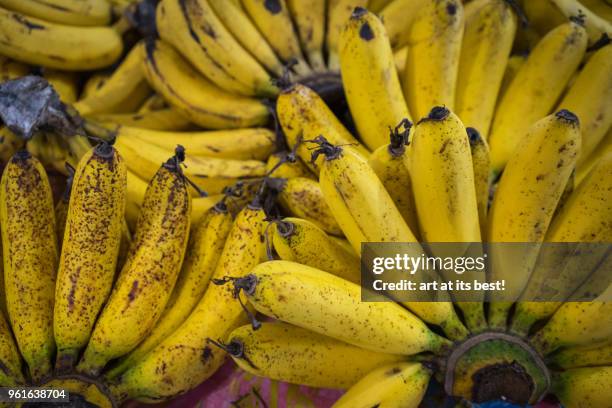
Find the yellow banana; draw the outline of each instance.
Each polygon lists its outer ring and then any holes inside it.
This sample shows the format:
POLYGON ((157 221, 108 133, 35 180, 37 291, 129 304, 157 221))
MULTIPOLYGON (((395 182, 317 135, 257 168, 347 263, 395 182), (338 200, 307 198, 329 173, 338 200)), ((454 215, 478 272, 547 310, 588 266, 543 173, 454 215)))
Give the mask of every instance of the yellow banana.
POLYGON ((612 395, 610 391, 612 388, 612 366, 602 367, 578 368, 555 373, 552 379, 552 386, 551 390, 564 406, 568 408, 597 408, 609 406, 612 395))
POLYGON ((278 196, 279 202, 286 211, 296 217, 305 219, 311 222, 329 234, 337 235, 342 235, 342 231, 324 197, 321 186, 317 181, 309 178, 299 177, 295 177, 286 180, 278 196))
POLYGON ((302 141, 311 140, 322 135, 332 144, 343 145, 345 149, 355 150, 365 157, 369 155, 368 150, 357 141, 342 124, 316 92, 305 86, 296 84, 282 92, 277 101, 277 114, 290 147, 295 150, 304 163, 317 175, 323 159, 321 158, 313 162, 311 158, 312 152, 309 145, 302 141))
POLYGON ((270 45, 247 15, 242 8, 239 1, 215 0, 208 0, 220 20, 224 23, 226 27, 247 51, 248 51, 269 71, 277 76, 283 75, 283 65, 278 58, 270 45))
POLYGON ((396 69, 392 50, 382 22, 376 15, 362 8, 356 8, 341 33, 339 41, 339 52, 342 80, 348 104, 357 129, 361 138, 370 150, 374 150, 388 143, 388 131, 390 127, 395 126, 404 119, 411 119, 403 95, 396 69))
POLYGON ((279 90, 272 84, 270 76, 254 57, 249 54, 233 36, 217 16, 207 0, 163 0, 157 10, 157 28, 160 36, 163 40, 172 45, 197 69, 211 81, 227 91, 247 95, 274 96, 279 90))
POLYGON ((308 60, 310 66, 316 71, 322 72, 326 70, 325 62, 323 56, 323 51, 325 30, 326 0, 287 0, 287 4, 297 27, 298 32, 301 45, 308 60))
POLYGON ((156 325, 149 335, 129 355, 124 358, 106 374, 106 378, 113 378, 119 375, 140 361, 153 349, 176 330, 186 319, 197 304, 205 291, 219 259, 224 245, 233 223, 233 219, 224 204, 220 203, 204 214, 196 226, 190 237, 183 265, 175 287, 165 309, 156 325))
POLYGON ((455 105, 455 111, 465 125, 477 129, 481 134, 486 139, 494 112, 499 91, 512 47, 517 27, 517 20, 511 7, 505 0, 476 0, 465 6, 465 30, 463 38, 458 74, 455 105))
POLYGON ((32 73, 32 67, 22 63, 0 55, 0 82, 2 82, 13 79, 28 75, 32 73))
POLYGON ((265 38, 280 58, 286 62, 294 59, 295 65, 291 68, 300 75, 309 75, 311 72, 311 68, 306 62, 302 53, 298 36, 294 29, 293 22, 285 0, 262 1, 258 0, 242 0, 242 6, 265 38))
POLYGON ((407 60, 408 50, 408 46, 405 46, 394 52, 394 60, 396 69, 398 73, 398 77, 401 81, 404 77, 405 68, 407 60))
POLYGON ((368 5, 368 0, 327 0, 327 16, 326 47, 328 54, 328 68, 332 71, 340 71, 339 48, 339 42, 340 34, 351 14, 356 7, 360 7, 364 8, 368 5))
POLYGON ((255 331, 251 325, 240 326, 229 335, 225 348, 239 367, 255 375, 281 381, 314 387, 345 389, 351 386, 366 374, 380 366, 400 362, 403 356, 373 352, 282 322, 264 323, 255 331))
POLYGON ((422 364, 417 362, 398 362, 379 367, 365 376, 351 388, 334 404, 332 408, 365 408, 377 406, 381 407, 410 408, 417 408, 423 400, 432 372, 422 364))
POLYGON ((508 87, 512 82, 517 73, 523 65, 527 59, 527 54, 517 54, 509 57, 507 63, 503 77, 498 94, 496 104, 496 108, 503 98, 508 87))
POLYGON ((44 69, 44 76, 58 94, 64 103, 73 103, 78 99, 79 79, 75 73, 61 71, 50 69, 44 69))
POLYGON ((135 231, 138 217, 140 213, 141 206, 146 193, 147 185, 147 181, 145 181, 131 171, 127 170, 127 177, 126 200, 126 220, 131 231, 135 231))
POLYGON ((321 229, 311 222, 303 219, 289 217, 282 220, 272 226, 271 239, 274 248, 280 259, 304 264, 327 272, 352 282, 359 284, 360 280, 360 261, 352 249, 349 251, 332 239, 321 229))
POLYGON ((123 46, 120 34, 111 27, 76 27, 53 23, 19 13, 0 8, 0 53, 14 59, 35 65, 72 71, 99 69, 110 65, 116 61, 121 54, 123 46))
POLYGON ((248 97, 231 94, 219 88, 213 83, 200 75, 169 45, 160 41, 151 41, 146 44, 144 57, 145 61, 144 72, 151 86, 190 120, 194 123, 206 128, 231 128, 257 126, 266 123, 268 116, 268 110, 260 101, 248 97))
POLYGON ((268 157, 266 165, 266 172, 270 177, 285 178, 305 177, 313 179, 314 177, 313 173, 306 167, 300 159, 296 157, 294 161, 287 160, 288 152, 279 152, 272 154, 268 157))
POLYGON ((580 0, 580 3, 591 11, 599 17, 604 19, 610 23, 612 23, 612 4, 611 4, 605 0, 580 0))
POLYGON ((80 160, 72 181, 72 185, 56 285, 54 315, 54 334, 57 347, 56 368, 60 372, 70 370, 76 362, 80 351, 86 346, 93 328, 95 321, 111 290, 115 275, 116 264, 119 251, 125 207, 126 167, 125 163, 112 146, 102 143, 95 147, 80 160))
POLYGON ((409 111, 415 119, 422 118, 436 105, 445 105, 449 110, 454 110, 457 75, 461 51, 461 42, 464 26, 463 7, 460 1, 454 0, 448 1, 436 0, 428 2, 419 9, 419 13, 411 27, 408 36, 408 53, 403 82, 404 92, 409 111))
MULTIPOLYGON (((246 323, 246 314, 234 296, 234 292, 230 285, 210 285, 200 301, 184 323, 138 363, 123 373, 118 382, 110 386, 111 392, 119 401, 129 397, 141 400, 156 401, 172 397, 193 388, 209 377, 221 366, 225 359, 225 353, 207 342, 206 338, 223 339, 234 329, 246 323)), ((226 277, 237 277, 248 273, 259 261, 264 241, 262 233, 266 215, 260 207, 248 206, 237 215, 212 278, 220 280, 226 277)))
MULTIPOLYGON (((490 211, 487 226, 488 230, 487 237, 490 242, 512 242, 535 243, 528 248, 523 247, 521 258, 518 262, 511 252, 495 254, 491 253, 490 264, 491 281, 505 279, 507 293, 509 297, 519 296, 530 276, 539 248, 534 244, 542 242, 560 198, 573 170, 580 147, 580 133, 578 117, 568 111, 562 110, 535 123, 524 137, 509 161, 497 188, 490 211)), ((491 303, 489 323, 494 327, 500 328, 505 327, 509 303, 505 302, 491 303)))
POLYGON ((88 116, 98 113, 113 113, 117 112, 124 113, 135 111, 149 95, 151 91, 144 76, 142 55, 144 45, 141 41, 131 49, 125 58, 114 72, 100 87, 85 98, 78 101, 73 106, 81 115, 88 116))
MULTIPOLYGON (((393 0, 383 7, 379 14, 385 26, 392 47, 395 49, 405 46, 408 41, 410 30, 422 7, 426 4, 426 0, 393 0)), ((371 4, 367 6, 370 11, 377 12, 372 8, 371 4)))
POLYGON ((163 164, 150 182, 143 202, 134 237, 126 263, 121 271, 110 296, 95 325, 85 352, 77 367, 78 371, 92 375, 97 375, 111 359, 119 357, 134 349, 149 333, 159 318, 170 295, 178 274, 186 247, 190 224, 190 199, 187 189, 187 183, 181 171, 179 157, 173 157, 163 164))
POLYGON ((8 162, 13 155, 20 149, 24 147, 26 143, 24 139, 18 136, 7 128, 8 127, 2 125, 0 128, 0 161, 4 163, 8 162))
POLYGON ((4 310, 0 314, 0 361, 2 364, 3 368, 0 372, 0 386, 5 387, 20 385, 26 383, 21 370, 21 357, 17 347, 13 338, 13 334, 9 325, 4 316, 4 310))
POLYGON ((104 26, 109 24, 111 20, 111 6, 106 0, 55 0, 51 2, 44 0, 0 0, 0 6, 34 17, 54 23, 78 26, 104 26))
POLYGON ((368 5, 368 10, 373 11, 371 12, 379 13, 385 6, 393 1, 394 0, 369 0, 368 5))
POLYGON ((540 0, 538 1, 524 1, 521 3, 523 11, 528 21, 528 26, 524 28, 532 29, 541 36, 545 35, 556 27, 565 23, 567 19, 555 5, 551 0, 540 0))
POLYGON ((612 125, 612 45, 608 44, 594 53, 579 73, 574 83, 559 105, 559 109, 567 109, 575 113, 580 118, 582 134, 582 147, 578 167, 592 153, 612 125))
POLYGON ((494 173, 499 173, 504 167, 519 143, 525 137, 529 126, 550 112, 570 77, 576 70, 585 53, 587 41, 586 33, 583 27, 573 22, 569 22, 556 28, 547 34, 530 54, 526 61, 519 70, 503 96, 497 108, 496 113, 488 140, 490 146, 492 169, 494 173))
POLYGON ((490 172, 490 156, 489 147, 486 141, 476 129, 469 127, 467 129, 472 157, 476 197, 481 235, 484 241, 486 234, 486 228, 488 208, 489 198, 489 190, 490 184, 489 180, 490 172))
POLYGON ((94 114, 90 119, 110 127, 117 127, 121 126, 136 127, 145 129, 165 131, 163 130, 172 131, 188 130, 194 127, 190 121, 174 107, 166 108, 142 113, 112 114, 94 114))
POLYGON ((68 185, 65 191, 57 202, 55 206, 55 214, 58 246, 58 249, 61 251, 65 229, 68 212, 69 199, 70 195, 70 185, 68 185))
MULTIPOLYGON (((416 207, 412 190, 412 183, 408 165, 409 157, 406 146, 408 142, 408 134, 411 124, 409 123, 401 134, 398 127, 390 132, 390 143, 382 146, 375 150, 369 157, 368 162, 380 180, 391 197, 397 208, 415 236, 419 238, 418 216, 417 218, 416 207)), ((400 125, 406 124, 401 122, 400 125)))
POLYGON ((612 36, 612 24, 603 17, 599 16, 589 9, 585 7, 577 0, 549 0, 553 2, 563 14, 568 18, 579 16, 584 22, 585 28, 588 34, 590 42, 594 43, 601 38, 602 34, 606 34, 608 37, 612 36))
POLYGON ((80 99, 85 99, 93 93, 102 87, 106 81, 110 78, 111 74, 105 72, 93 73, 88 79, 87 79, 83 85, 80 96, 80 99))
POLYGON ((565 348, 556 353, 551 356, 550 361, 554 366, 566 369, 582 367, 599 366, 607 366, 612 365, 612 343, 609 342, 604 344, 597 344, 593 346, 577 347, 565 348))
POLYGON ((587 157, 579 157, 579 165, 577 166, 575 180, 576 184, 580 184, 592 169, 604 155, 609 153, 612 149, 612 126, 606 134, 601 142, 597 146, 591 154, 587 157))
POLYGON ((394 354, 411 355, 425 351, 442 352, 449 346, 449 341, 435 334, 418 318, 394 302, 367 303, 361 301, 361 290, 360 286, 326 272, 301 264, 285 261, 271 261, 260 264, 251 270, 249 274, 234 283, 243 289, 249 301, 259 312, 291 324, 373 351, 394 354))
POLYGON ((53 334, 53 312, 56 271, 58 256, 52 193, 46 173, 40 162, 24 150, 16 153, 5 167, 0 185, 0 218, 3 246, 4 280, 8 316, 20 351, 29 368, 30 375, 35 382, 51 372, 51 359, 55 350, 53 334))

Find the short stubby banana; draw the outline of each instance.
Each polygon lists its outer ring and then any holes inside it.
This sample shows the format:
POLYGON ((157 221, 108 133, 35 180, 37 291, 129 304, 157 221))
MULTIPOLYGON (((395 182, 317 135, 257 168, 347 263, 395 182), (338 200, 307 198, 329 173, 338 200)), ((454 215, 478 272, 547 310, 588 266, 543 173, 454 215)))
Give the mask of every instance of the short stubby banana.
POLYGON ((95 321, 111 290, 115 275, 116 264, 120 246, 122 224, 124 219, 126 196, 127 171, 125 163, 114 148, 108 144, 102 142, 81 158, 73 179, 55 291, 54 324, 54 334, 57 347, 56 370, 67 371, 76 363, 79 353, 88 343, 95 321))
POLYGON ((568 408, 599 408, 609 406, 612 396, 612 366, 599 367, 577 368, 555 373, 552 379, 552 386, 551 390, 564 406, 568 408))
POLYGON ((0 223, 2 232, 5 294, 8 317, 20 352, 28 366, 30 375, 35 382, 51 372, 51 359, 55 351, 55 344, 53 336, 53 318, 54 294, 58 256, 53 201, 51 189, 47 175, 41 163, 26 151, 22 150, 14 155, 5 167, 0 184, 0 223))
POLYGON ((78 26, 104 26, 110 23, 112 15, 111 4, 105 0, 54 0, 52 3, 44 0, 0 0, 0 6, 34 17, 51 22, 62 24, 78 26))
POLYGON ((78 371, 92 375, 97 375, 111 359, 119 357, 134 349, 152 329, 162 312, 169 298, 177 278, 185 251, 190 227, 190 199, 185 178, 181 171, 178 157, 173 157, 163 164, 149 184, 138 220, 134 238, 125 264, 119 275, 112 292, 94 327, 93 332, 83 356, 77 367, 78 371))
POLYGON ((339 52, 339 38, 342 30, 354 9, 358 7, 365 8, 368 4, 368 0, 329 0, 327 3, 327 14, 326 47, 328 54, 328 68, 332 71, 340 71, 339 52))

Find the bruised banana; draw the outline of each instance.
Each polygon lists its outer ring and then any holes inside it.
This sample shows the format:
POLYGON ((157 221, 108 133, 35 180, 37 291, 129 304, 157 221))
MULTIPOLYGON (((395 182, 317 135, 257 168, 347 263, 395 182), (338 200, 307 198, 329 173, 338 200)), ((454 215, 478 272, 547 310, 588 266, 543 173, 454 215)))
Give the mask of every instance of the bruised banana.
POLYGON ((328 54, 328 68, 332 71, 340 71, 339 46, 340 34, 354 9, 358 7, 365 8, 368 4, 368 0, 329 0, 327 3, 327 14, 326 47, 328 54))
POLYGON ((301 264, 285 261, 269 261, 256 266, 242 279, 236 281, 235 285, 242 287, 249 301, 260 313, 344 342, 373 351, 394 354, 410 355, 426 351, 437 353, 443 352, 450 345, 449 341, 431 332, 421 320, 394 302, 367 303, 361 301, 361 290, 360 286, 326 272, 301 264))
POLYGON ((120 33, 111 27, 78 27, 52 23, 16 12, 0 8, 0 53, 14 59, 34 65, 71 71, 93 70, 106 67, 114 63, 121 56, 123 45, 120 33))
MULTIPOLYGON (((247 323, 246 314, 234 296, 234 290, 228 285, 215 285, 210 286, 185 322, 139 362, 122 374, 117 383, 110 384, 110 392, 120 401, 130 398, 151 402, 169 398, 193 388, 211 376, 223 363, 226 356, 223 351, 206 342, 206 338, 215 339, 223 339, 234 329, 247 323)), ((266 216, 261 208, 249 204, 238 214, 226 241, 213 276, 214 280, 222 280, 227 277, 238 277, 246 274, 259 262, 264 240, 262 233, 266 216)))
POLYGON ((258 376, 280 381, 315 387, 345 389, 351 386, 366 374, 380 366, 398 362, 405 357, 366 350, 320 334, 281 322, 264 323, 255 331, 251 325, 240 326, 229 335, 225 348, 239 367, 246 371, 258 376))
POLYGON ((374 150, 388 143, 387 133, 390 127, 395 126, 404 119, 410 119, 395 66, 393 54, 383 23, 377 16, 363 8, 356 8, 341 33, 339 41, 339 50, 341 73, 343 85, 350 110, 360 137, 370 150, 374 150))
POLYGON ((111 294, 95 325, 90 339, 82 358, 77 367, 77 371, 91 375, 97 375, 111 359, 119 357, 134 349, 150 332, 159 318, 175 284, 186 248, 190 225, 190 199, 185 178, 181 171, 179 157, 173 157, 163 164, 150 182, 143 202, 134 237, 125 265, 121 271, 111 294))
MULTIPOLYGON (((562 110, 540 120, 533 125, 525 136, 507 164, 497 188, 489 214, 487 226, 487 237, 489 242, 505 242, 534 243, 528 248, 523 247, 520 263, 511 251, 493 250, 489 257, 491 281, 505 280, 509 300, 517 298, 521 293, 529 278, 536 259, 539 247, 535 244, 542 242, 560 198, 574 168, 580 148, 581 136, 578 118, 570 111, 562 110)), ((505 328, 510 302, 495 302, 490 305, 489 323, 493 328, 505 328)))
POLYGON ((122 373, 143 359, 149 351, 153 349, 176 330, 186 319, 201 298, 207 287, 221 254, 224 245, 233 223, 233 218, 222 203, 209 210, 195 227, 190 237, 181 272, 178 278, 174 289, 165 309, 156 325, 147 338, 140 343, 130 354, 123 359, 104 376, 108 378, 113 378, 122 373))
POLYGON ((58 255, 52 192, 46 173, 40 162, 26 151, 21 150, 14 155, 5 167, 0 184, 0 223, 2 231, 5 293, 8 316, 20 352, 28 366, 31 378, 36 381, 51 373, 52 366, 51 359, 55 351, 55 344, 53 336, 53 318, 54 296, 58 255))
POLYGON ((112 16, 110 4, 104 0, 55 0, 50 3, 45 1, 35 0, 0 0, 0 6, 34 17, 51 22, 61 24, 79 26, 104 26, 109 24, 112 16))
POLYGON ((73 178, 65 229, 55 291, 54 324, 54 334, 57 347, 56 368, 60 372, 70 370, 76 362, 80 351, 87 345, 96 319, 112 288, 120 245, 122 224, 124 219, 125 203, 125 189, 127 181, 126 165, 113 147, 105 143, 101 143, 81 158, 73 178))
POLYGON ((223 90, 197 72, 169 45, 161 41, 157 40, 147 42, 144 48, 144 72, 151 86, 191 121, 203 127, 212 129, 249 127, 266 124, 268 117, 268 110, 261 102, 255 99, 230 93, 223 90))
POLYGON ((360 261, 351 248, 350 252, 332 239, 321 229, 314 224, 304 219, 288 217, 271 226, 272 244, 280 259, 299 263, 325 271, 352 282, 359 284, 360 280, 360 261))
POLYGON ((324 72, 326 69, 323 53, 325 30, 326 4, 326 0, 287 0, 287 4, 294 20, 297 28, 301 45, 310 65, 314 71, 320 72, 324 72))

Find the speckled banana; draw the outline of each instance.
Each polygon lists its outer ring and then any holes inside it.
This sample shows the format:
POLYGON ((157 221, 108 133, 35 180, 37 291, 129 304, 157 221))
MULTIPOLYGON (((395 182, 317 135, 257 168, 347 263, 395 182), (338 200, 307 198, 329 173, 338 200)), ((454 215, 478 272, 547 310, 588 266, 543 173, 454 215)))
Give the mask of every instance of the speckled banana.
POLYGON ((20 61, 35 65, 72 71, 97 69, 109 66, 117 60, 122 52, 123 46, 120 34, 111 27, 78 27, 52 23, 12 11, 0 7, 0 53, 20 61))
POLYGON ((300 75, 309 75, 311 72, 311 68, 306 62, 302 53, 298 36, 294 29, 292 18, 290 14, 285 0, 273 0, 269 1, 251 0, 242 0, 241 2, 244 9, 279 57, 286 62, 293 60, 296 62, 291 68, 300 75))
POLYGON ((324 197, 321 186, 317 181, 310 178, 300 177, 296 177, 285 180, 278 196, 279 204, 289 213, 296 217, 305 219, 311 222, 328 233, 338 236, 342 236, 342 230, 324 197))
POLYGON ((203 127, 212 129, 223 128, 235 128, 261 125, 267 122, 268 110, 261 102, 255 99, 226 92, 198 73, 169 44, 159 41, 149 41, 146 45, 143 57, 145 61, 144 72, 151 86, 190 120, 203 127))
POLYGON ((584 29, 580 24, 573 22, 567 22, 548 33, 531 52, 526 61, 519 70, 503 96, 497 108, 496 113, 488 140, 491 151, 492 170, 496 175, 503 169, 520 142, 525 136, 530 126, 539 119, 548 114, 561 94, 571 76, 576 70, 585 53, 587 42, 587 36, 584 29))
POLYGON ((549 361, 555 366, 564 369, 598 366, 608 366, 612 365, 612 342, 601 344, 589 346, 564 348, 551 356, 549 361))
MULTIPOLYGON (((405 46, 409 39, 410 29, 416 18, 418 18, 421 8, 426 4, 426 0, 393 0, 383 7, 379 14, 385 26, 391 45, 395 49, 405 46)), ((368 9, 376 13, 369 3, 368 9)))
POLYGON ((108 25, 111 20, 111 5, 106 0, 55 0, 51 3, 44 0, 0 0, 0 6, 34 17, 51 22, 62 24, 80 26, 101 26, 108 25))
POLYGON ((612 124, 612 44, 608 44, 594 53, 583 68, 578 74, 575 81, 562 100, 559 105, 559 109, 567 109, 575 113, 580 118, 582 134, 582 149, 578 163, 579 167, 583 162, 594 150, 601 141, 612 124))
POLYGON ((108 378, 113 378, 119 375, 143 359, 147 354, 176 330, 183 323, 200 300, 208 285, 216 266, 233 223, 232 217, 223 203, 220 203, 204 214, 192 232, 190 237, 181 272, 177 280, 176 285, 161 317, 149 335, 126 357, 104 375, 108 378))
MULTIPOLYGON (((489 215, 487 239, 491 242, 542 242, 560 198, 575 165, 580 148, 580 128, 578 118, 570 111, 562 110, 540 120, 532 126, 519 145, 507 165, 496 191, 489 215)), ((528 249, 524 247, 520 263, 510 252, 505 253, 510 259, 504 259, 504 252, 490 255, 490 279, 494 281, 502 279, 506 279, 506 291, 509 297, 519 296, 529 278, 537 256, 538 247, 534 245, 528 249)), ((504 328, 510 303, 504 302, 491 303, 489 323, 492 327, 504 328)))
POLYGON ((332 408, 366 408, 376 406, 394 408, 418 408, 425 394, 432 372, 422 364, 417 362, 398 362, 393 364, 382 366, 369 373, 352 387, 334 404, 332 408))
POLYGON ((341 33, 339 41, 339 52, 341 72, 343 85, 350 110, 360 136, 370 151, 388 143, 388 129, 398 124, 402 119, 410 119, 395 66, 393 54, 383 23, 377 16, 363 8, 356 8, 341 33))
POLYGON ((73 178, 68 211, 63 239, 55 292, 54 322, 54 335, 57 348, 56 369, 62 372, 70 370, 77 361, 80 352, 88 343, 95 322, 111 290, 115 275, 117 258, 120 246, 121 232, 125 208, 126 164, 110 144, 102 143, 92 149, 80 161, 73 178))
POLYGON ((597 408, 606 406, 612 398, 612 366, 602 367, 578 368, 556 373, 553 376, 551 391, 557 396, 564 407, 571 408, 597 408))
POLYGON ((135 111, 149 95, 151 91, 145 79, 143 69, 143 62, 142 58, 144 43, 140 42, 132 48, 121 63, 109 78, 97 89, 85 98, 80 100, 73 105, 82 116, 89 116, 96 113, 112 113, 117 112, 126 113, 135 111))
POLYGON ((368 0, 327 0, 327 17, 326 46, 328 54, 328 68, 333 71, 340 71, 339 46, 339 38, 343 28, 348 20, 351 14, 356 7, 360 7, 365 8, 368 4, 368 0))
POLYGON ((169 298, 179 273, 187 242, 190 225, 190 199, 185 178, 181 171, 179 157, 173 157, 163 164, 150 182, 143 202, 134 237, 126 263, 121 271, 110 296, 95 325, 90 339, 82 358, 77 367, 79 372, 95 375, 112 359, 122 356, 136 347, 153 328, 169 298))
POLYGON ((415 120, 426 116, 432 107, 438 105, 443 105, 450 109, 454 109, 457 75, 461 51, 461 43, 464 27, 463 4, 456 0, 446 1, 436 0, 428 2, 420 9, 417 17, 411 27, 408 36, 408 50, 407 61, 403 81, 404 93, 409 110, 415 120))
POLYGON ((468 134, 472 159, 476 197, 481 235, 484 241, 486 234, 486 228, 489 199, 490 177, 490 154, 489 147, 486 141, 478 131, 471 127, 466 128, 468 134))
MULTIPOLYGON (((226 357, 226 353, 209 343, 205 339, 225 339, 231 330, 247 323, 247 317, 238 300, 234 298, 234 291, 230 284, 224 285, 211 285, 185 322, 142 360, 124 373, 116 384, 111 384, 111 391, 120 401, 128 397, 149 401, 156 401, 172 397, 194 387, 212 375, 222 364, 226 357)), ((248 273, 259 261, 259 255, 264 247, 264 239, 262 233, 266 217, 261 207, 247 206, 237 215, 212 278, 221 280, 227 277, 237 277, 248 273)))
POLYGON ((228 337, 225 347, 237 365, 246 371, 259 376, 281 381, 316 387, 343 389, 350 387, 366 374, 380 366, 398 362, 406 358, 402 356, 375 352, 363 349, 329 337, 282 322, 264 323, 256 330, 250 325, 241 326, 233 331, 228 337))
POLYGON ((189 120, 174 107, 170 107, 141 113, 131 113, 99 114, 91 116, 91 119, 108 127, 115 127, 125 126, 142 128, 142 129, 175 131, 188 130, 194 128, 189 120))
POLYGON ((233 36, 218 17, 209 3, 205 0, 163 0, 157 9, 157 28, 160 36, 163 40, 172 45, 197 69, 212 82, 227 91, 247 95, 274 96, 278 91, 271 81, 271 77, 259 63, 233 36))
POLYGON ((344 145, 345 149, 355 150, 364 157, 369 156, 369 151, 357 141, 337 118, 317 93, 304 85, 296 84, 282 91, 277 101, 277 115, 286 137, 288 144, 292 149, 296 149, 297 154, 309 168, 318 175, 323 158, 312 162, 312 146, 303 142, 323 135, 331 144, 344 145))
POLYGON ((326 272, 301 264, 285 261, 269 261, 256 266, 240 282, 249 301, 259 312, 283 321, 372 351, 396 354, 410 355, 425 351, 442 352, 448 347, 449 341, 431 332, 421 320, 394 302, 383 302, 375 303, 361 302, 361 290, 360 286, 326 272), (283 301, 291 298, 291 302, 283 301))
POLYGON ((588 33, 590 42, 595 42, 601 38, 602 34, 612 35, 612 23, 606 20, 603 16, 599 16, 588 8, 583 6, 578 0, 551 0, 566 17, 569 18, 577 16, 581 16, 584 21, 586 31, 588 33))
POLYGON ((276 252, 282 260, 295 262, 313 267, 330 273, 352 282, 359 284, 360 280, 360 261, 351 248, 350 252, 332 239, 321 229, 314 224, 304 219, 288 217, 271 226, 271 242, 276 252))
POLYGON ((55 206, 55 211, 56 227, 58 243, 58 249, 61 251, 65 229, 68 212, 69 201, 70 195, 70 185, 68 184, 64 192, 57 202, 55 206))
POLYGON ((10 327, 4 315, 4 310, 0 314, 0 361, 4 369, 0 373, 0 386, 5 387, 20 385, 26 383, 21 370, 21 358, 10 327))
POLYGON ((517 25, 517 19, 509 4, 503 0, 478 0, 465 5, 465 31, 463 36, 457 83, 455 106, 455 111, 466 126, 476 128, 486 139, 493 116, 498 95, 515 36, 517 25))
POLYGON ((46 173, 40 162, 26 151, 21 150, 14 155, 5 167, 0 185, 0 218, 3 246, 4 280, 8 317, 20 351, 29 368, 30 375, 34 381, 38 381, 46 375, 50 374, 52 365, 51 359, 55 351, 55 345, 53 335, 53 316, 54 294, 58 256, 52 193, 46 173))
POLYGON ((325 32, 326 0, 287 0, 287 4, 294 20, 297 28, 301 45, 308 60, 310 66, 316 71, 323 72, 326 68, 323 52, 325 32))

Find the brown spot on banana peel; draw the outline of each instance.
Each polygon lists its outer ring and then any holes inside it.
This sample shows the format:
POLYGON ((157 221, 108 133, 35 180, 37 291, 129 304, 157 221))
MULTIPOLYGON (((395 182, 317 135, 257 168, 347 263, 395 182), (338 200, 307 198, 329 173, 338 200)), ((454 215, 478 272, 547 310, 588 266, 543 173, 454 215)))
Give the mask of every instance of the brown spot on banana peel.
POLYGON ((29 33, 33 30, 46 30, 46 27, 43 26, 32 22, 22 15, 15 13, 14 12, 11 16, 13 20, 14 20, 28 29, 29 33))
POLYGON ((375 38, 374 32, 368 22, 364 22, 361 27, 359 31, 359 35, 363 40, 368 41, 369 41, 375 38))

